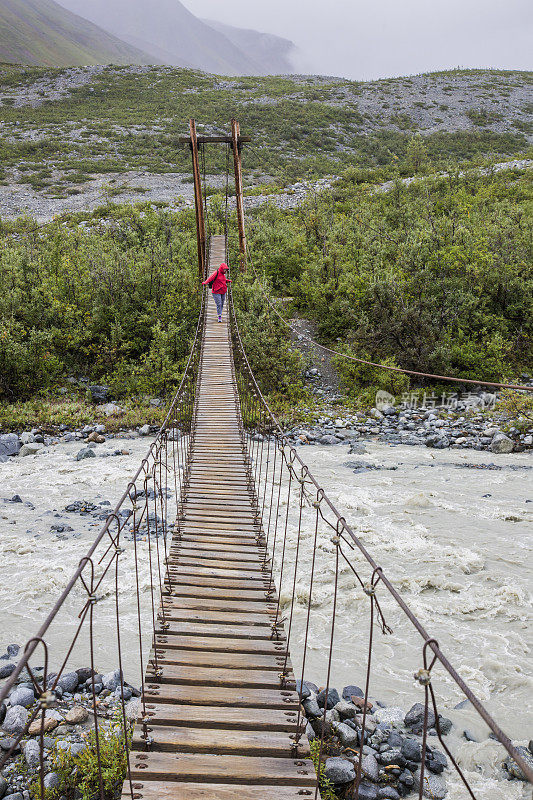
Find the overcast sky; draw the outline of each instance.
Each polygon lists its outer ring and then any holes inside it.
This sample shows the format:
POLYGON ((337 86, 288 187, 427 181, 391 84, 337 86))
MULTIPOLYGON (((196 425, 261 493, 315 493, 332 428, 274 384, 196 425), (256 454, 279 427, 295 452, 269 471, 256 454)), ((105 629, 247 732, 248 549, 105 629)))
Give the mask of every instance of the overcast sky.
POLYGON ((457 67, 489 67, 507 69, 533 69, 533 0, 324 0, 219 0, 182 0, 195 15, 243 27, 249 27, 287 37, 298 46, 297 67, 301 71, 363 79, 411 74, 425 71, 457 67))

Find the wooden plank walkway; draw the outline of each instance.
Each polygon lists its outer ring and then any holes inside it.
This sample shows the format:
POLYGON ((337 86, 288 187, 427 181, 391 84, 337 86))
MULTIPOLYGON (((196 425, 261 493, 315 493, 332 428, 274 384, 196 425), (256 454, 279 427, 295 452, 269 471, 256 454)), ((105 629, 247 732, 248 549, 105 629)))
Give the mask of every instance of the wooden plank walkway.
MULTIPOLYGON (((130 758, 134 798, 174 800, 295 800, 315 794, 316 777, 304 733, 296 755, 294 749, 299 704, 291 668, 284 686, 280 678, 286 645, 283 630, 277 639, 270 638, 278 597, 267 594, 268 574, 263 567, 265 559, 264 542, 247 481, 247 470, 238 418, 238 399, 234 385, 227 307, 220 324, 210 297, 201 365, 188 488, 180 511, 179 530, 174 534, 167 567, 173 591, 162 599, 168 628, 154 631, 160 672, 156 678, 153 666, 148 668, 144 688, 149 727, 136 726, 130 758)), ((214 270, 224 259, 224 236, 211 238, 210 266, 214 270)), ((132 799, 130 784, 126 780, 122 797, 132 799)))

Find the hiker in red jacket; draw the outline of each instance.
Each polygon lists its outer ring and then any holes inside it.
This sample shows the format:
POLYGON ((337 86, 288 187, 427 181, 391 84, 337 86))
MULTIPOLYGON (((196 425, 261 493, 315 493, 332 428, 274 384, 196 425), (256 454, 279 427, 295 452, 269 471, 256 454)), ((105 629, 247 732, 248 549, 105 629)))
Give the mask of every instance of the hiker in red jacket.
POLYGON ((208 285, 211 289, 217 310, 218 318, 218 323, 222 322, 222 314, 225 298, 227 291, 227 284, 232 282, 230 279, 226 278, 226 274, 229 270, 227 264, 222 263, 218 269, 204 281, 202 285, 208 285))

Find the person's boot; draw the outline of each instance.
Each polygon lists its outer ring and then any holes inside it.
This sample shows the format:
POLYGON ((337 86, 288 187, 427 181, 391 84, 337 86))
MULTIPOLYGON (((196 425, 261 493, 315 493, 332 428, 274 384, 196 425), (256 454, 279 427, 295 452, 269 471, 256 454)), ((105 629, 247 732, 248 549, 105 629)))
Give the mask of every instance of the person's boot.
POLYGON ((218 322, 221 323, 222 321, 222 319, 220 315, 218 317, 218 322))

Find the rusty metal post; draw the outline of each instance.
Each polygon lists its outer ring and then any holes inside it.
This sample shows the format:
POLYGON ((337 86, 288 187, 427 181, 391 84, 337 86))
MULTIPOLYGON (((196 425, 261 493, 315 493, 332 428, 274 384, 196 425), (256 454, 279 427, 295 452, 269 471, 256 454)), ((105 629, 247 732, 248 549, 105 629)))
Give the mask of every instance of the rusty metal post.
POLYGON ((200 172, 198 145, 198 140, 196 128, 196 123, 194 119, 190 119, 191 148, 193 167, 197 232, 199 275, 201 281, 205 279, 206 257, 206 235, 200 172))
POLYGON ((236 119, 232 119, 232 144, 234 160, 236 195, 236 204, 239 235, 240 257, 240 266, 241 272, 246 272, 246 240, 244 214, 244 206, 242 176, 242 167, 240 147, 240 124, 236 119))

